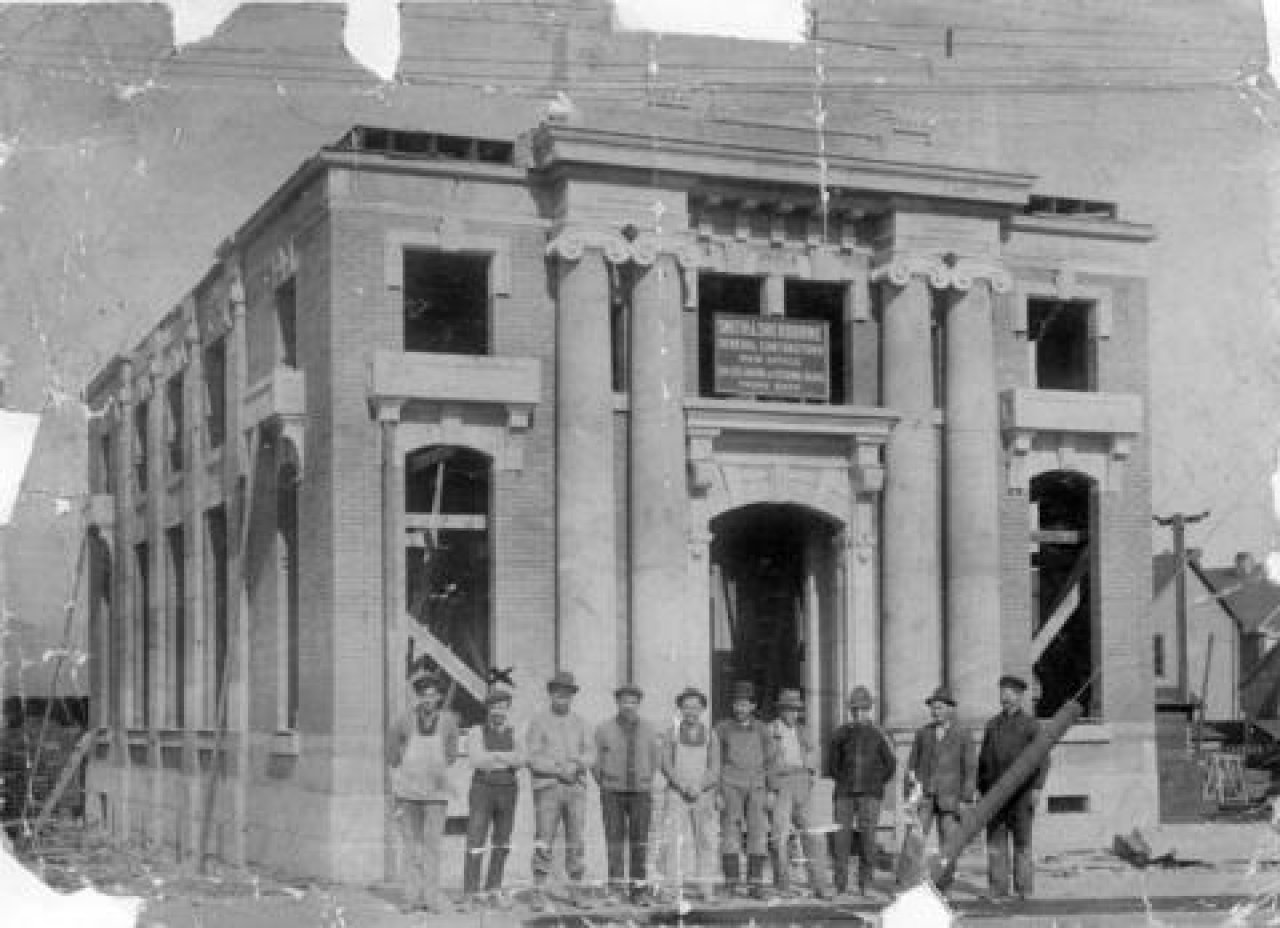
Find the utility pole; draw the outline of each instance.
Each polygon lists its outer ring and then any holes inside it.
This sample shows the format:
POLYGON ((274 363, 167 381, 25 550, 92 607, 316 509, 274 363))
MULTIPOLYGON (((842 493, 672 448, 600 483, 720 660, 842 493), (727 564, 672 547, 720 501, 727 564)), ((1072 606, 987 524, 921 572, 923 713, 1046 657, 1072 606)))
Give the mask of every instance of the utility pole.
POLYGON ((1206 511, 1193 515, 1188 515, 1180 512, 1167 516, 1153 516, 1153 522, 1172 529, 1175 561, 1175 605, 1176 633, 1178 641, 1178 688, 1181 702, 1188 703, 1190 696, 1188 682, 1189 673, 1188 662, 1189 640, 1187 622, 1186 570, 1187 563, 1185 539, 1185 530, 1187 525, 1200 522, 1209 517, 1210 512, 1206 511))

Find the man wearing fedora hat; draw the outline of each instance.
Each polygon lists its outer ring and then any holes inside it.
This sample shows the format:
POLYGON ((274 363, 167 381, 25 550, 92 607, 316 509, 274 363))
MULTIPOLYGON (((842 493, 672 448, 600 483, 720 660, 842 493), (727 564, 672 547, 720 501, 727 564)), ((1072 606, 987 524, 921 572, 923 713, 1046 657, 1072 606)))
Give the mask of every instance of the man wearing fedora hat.
POLYGON ((754 716, 756 706, 753 685, 746 681, 738 681, 732 688, 732 717, 717 723, 716 733, 721 749, 720 801, 722 806, 721 823, 721 851, 726 894, 737 894, 740 877, 739 856, 743 848, 743 836, 745 831, 750 894, 758 899, 765 896, 764 869, 768 851, 768 826, 767 793, 768 776, 775 763, 775 744, 764 723, 754 716))
POLYGON ((904 797, 909 801, 918 793, 916 803, 922 837, 927 836, 933 822, 937 820, 940 845, 946 842, 959 825, 962 806, 972 800, 976 786, 976 761, 972 734, 955 721, 956 703, 949 689, 939 685, 925 701, 933 720, 916 731, 907 765, 907 774, 904 780, 904 797))
POLYGON ((470 737, 470 757, 474 771, 469 796, 469 810, 464 867, 464 890, 469 901, 474 901, 480 890, 480 878, 486 840, 491 834, 488 869, 484 889, 500 901, 505 863, 509 852, 518 793, 517 772, 526 763, 523 740, 507 718, 513 700, 510 692, 494 687, 486 696, 486 723, 478 730, 473 730, 470 737))
MULTIPOLYGON (((989 820, 986 830, 991 900, 999 902, 1009 897, 1009 843, 1013 850, 1013 888, 1020 898, 1026 899, 1033 891, 1034 867, 1032 855, 1032 829, 1034 812, 1048 773, 1049 760, 1047 755, 1034 774, 989 820)), ((986 723, 978 763, 977 786, 981 793, 989 792, 1023 752, 1039 736, 1039 723, 1021 707, 1027 683, 1015 675, 1003 675, 998 682, 1001 710, 986 723)))
POLYGON ((818 751, 807 728, 799 720, 805 704, 799 689, 782 689, 775 704, 779 716, 768 726, 775 743, 776 764, 767 779, 772 798, 772 863, 775 887, 784 894, 791 892, 789 841, 794 830, 800 836, 811 890, 821 899, 829 899, 832 895, 826 866, 825 839, 820 840, 812 831, 811 800, 812 784, 818 763, 818 751))
POLYGON ((440 889, 440 852, 446 819, 448 801, 453 791, 446 772, 457 756, 457 721, 453 713, 442 708, 444 691, 441 679, 425 670, 418 670, 409 678, 415 697, 412 706, 393 723, 387 743, 387 761, 391 771, 391 784, 404 847, 403 873, 404 911, 419 909, 440 913, 447 907, 440 889))
POLYGON ((829 772, 834 781, 834 816, 837 827, 834 843, 834 879, 837 891, 844 894, 848 890, 849 864, 853 832, 858 832, 858 885, 860 895, 872 895, 875 891, 873 881, 877 850, 877 832, 885 786, 892 778, 896 769, 896 758, 885 734, 869 718, 873 702, 871 694, 865 686, 856 686, 851 692, 848 704, 851 719, 832 734, 828 760, 829 772))
POLYGON ((654 777, 661 764, 659 744, 655 728, 638 714, 644 691, 629 682, 617 688, 614 695, 618 710, 616 716, 602 722, 595 730, 596 762, 592 770, 600 788, 601 806, 607 849, 607 861, 610 893, 629 897, 634 902, 646 901, 646 860, 652 813, 652 789, 654 777))
POLYGON ((565 849, 565 872, 570 882, 570 900, 576 903, 586 903, 580 884, 585 873, 583 832, 588 772, 594 764, 594 745, 587 723, 570 709, 578 688, 571 672, 559 671, 548 683, 549 707, 530 721, 526 736, 535 806, 535 837, 532 864, 535 886, 534 906, 544 908, 546 882, 552 868, 552 849, 557 832, 563 823, 565 849))

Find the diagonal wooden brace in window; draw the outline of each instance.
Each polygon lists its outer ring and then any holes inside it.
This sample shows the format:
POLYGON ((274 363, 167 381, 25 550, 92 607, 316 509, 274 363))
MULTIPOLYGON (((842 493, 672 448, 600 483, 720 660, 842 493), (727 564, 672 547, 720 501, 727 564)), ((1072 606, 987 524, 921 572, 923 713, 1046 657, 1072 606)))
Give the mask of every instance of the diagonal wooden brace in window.
POLYGON ((1034 665, 1076 612, 1080 604, 1080 588, 1083 577, 1088 568, 1090 549, 1088 544, 1081 548, 1077 559, 1059 593, 1048 620, 1034 637, 1031 644, 1030 662, 1034 665))

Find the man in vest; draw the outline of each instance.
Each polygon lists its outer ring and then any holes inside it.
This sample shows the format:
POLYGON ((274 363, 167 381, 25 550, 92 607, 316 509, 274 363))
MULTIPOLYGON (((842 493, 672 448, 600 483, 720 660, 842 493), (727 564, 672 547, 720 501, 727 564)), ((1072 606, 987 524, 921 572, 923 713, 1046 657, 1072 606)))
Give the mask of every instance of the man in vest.
POLYGON ((874 702, 870 693, 864 686, 857 686, 850 693, 849 704, 850 721, 836 730, 831 739, 828 763, 830 776, 834 779, 834 817, 839 827, 835 835, 835 883, 838 893, 848 892, 849 863, 853 832, 858 832, 858 894, 878 898, 873 882, 877 845, 877 831, 885 786, 893 777, 896 767, 896 758, 886 736, 870 719, 869 714, 874 702))
POLYGON ((486 840, 490 842, 489 864, 484 889, 494 903, 505 903, 501 891, 505 864, 509 851, 518 791, 517 772, 525 763, 524 741, 507 721, 512 699, 510 692, 494 688, 486 698, 487 720, 480 729, 472 731, 470 738, 470 757, 474 771, 469 796, 469 811, 464 868, 464 891, 469 901, 477 901, 486 840))
POLYGON ((646 902, 646 860, 652 813, 652 791, 654 776, 660 765, 660 749, 656 731, 650 723, 639 716, 639 707, 643 699, 643 691, 633 684, 624 684, 615 691, 616 716, 601 723, 594 732, 596 761, 593 772, 600 789, 602 815, 607 848, 607 863, 611 897, 629 897, 632 902, 646 902), (629 877, 626 865, 629 856, 629 877))
MULTIPOLYGON (((1018 896, 1025 900, 1033 891, 1032 827, 1034 812, 1048 772, 1049 761, 1047 756, 1034 774, 989 820, 986 830, 991 900, 998 902, 1009 899, 1009 843, 1013 846, 1013 887, 1018 896)), ((1027 683, 1013 674, 1000 677, 998 686, 1001 711, 986 723, 978 764, 977 785, 980 792, 988 792, 1028 746, 1038 738, 1039 725, 1021 706, 1027 683)))
POLYGON ((794 829, 800 835, 811 890, 822 900, 833 898, 826 868, 825 839, 820 839, 812 832, 811 793, 819 756, 808 729, 799 722, 804 702, 798 689, 782 689, 776 703, 778 718, 770 723, 769 730, 775 744, 776 765, 769 777, 769 788, 772 798, 772 862, 775 886, 782 895, 791 892, 789 842, 794 829))
POLYGON ((739 856, 743 848, 743 836, 745 831, 750 894, 757 899, 766 896, 763 880, 768 838, 767 782, 775 763, 774 743, 764 723, 754 717, 755 705, 754 690, 750 682, 737 682, 732 689, 732 717, 717 723, 716 733, 721 749, 720 795, 722 807, 721 824, 721 850, 726 893, 733 896, 738 892, 740 877, 739 856))
POLYGON ((713 845, 717 792, 720 774, 720 745, 715 732, 701 720, 707 706, 707 697, 695 687, 687 687, 675 698, 680 717, 662 741, 662 771, 667 784, 665 797, 662 854, 666 876, 681 893, 686 877, 691 877, 695 888, 689 895, 695 899, 703 899, 712 879, 713 845))
POLYGON ((535 887, 533 903, 538 910, 546 907, 545 887, 552 867, 552 848, 557 833, 563 824, 565 847, 565 872, 570 882, 570 902, 587 904, 581 885, 585 871, 583 831, 588 771, 594 766, 594 745, 587 723, 570 709, 578 688, 571 673, 560 671, 547 684, 550 704, 547 710, 535 716, 529 724, 526 738, 533 788, 535 812, 535 835, 532 865, 535 887))
POLYGON ((457 723, 454 714, 442 708, 444 691, 440 679, 425 670, 419 670, 409 678, 415 697, 413 705, 393 723, 387 742, 387 762, 391 769, 391 783, 403 844, 402 876, 404 897, 403 912, 422 910, 438 914, 446 910, 446 901, 440 890, 440 852, 446 820, 447 806, 452 791, 447 770, 457 757, 457 723))
MULTIPOLYGON (((908 801, 915 801, 923 838, 927 836, 933 822, 937 820, 940 845, 944 844, 959 826, 962 807, 972 800, 976 786, 976 759, 971 733, 955 722, 956 704, 949 689, 939 686, 926 701, 933 720, 916 732, 909 757, 904 785, 904 798, 908 801)), ((946 886, 940 884, 938 888, 944 890, 946 886)))

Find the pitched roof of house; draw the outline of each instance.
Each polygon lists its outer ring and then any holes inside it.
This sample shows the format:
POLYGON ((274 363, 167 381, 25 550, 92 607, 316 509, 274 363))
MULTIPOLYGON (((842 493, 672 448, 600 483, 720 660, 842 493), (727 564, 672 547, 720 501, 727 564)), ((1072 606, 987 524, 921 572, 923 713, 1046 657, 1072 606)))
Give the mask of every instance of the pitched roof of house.
POLYGON ((1228 610, 1235 616, 1246 633, 1280 634, 1280 585, 1270 579, 1260 565, 1242 569, 1238 567, 1203 568, 1193 563, 1193 567, 1228 610))

